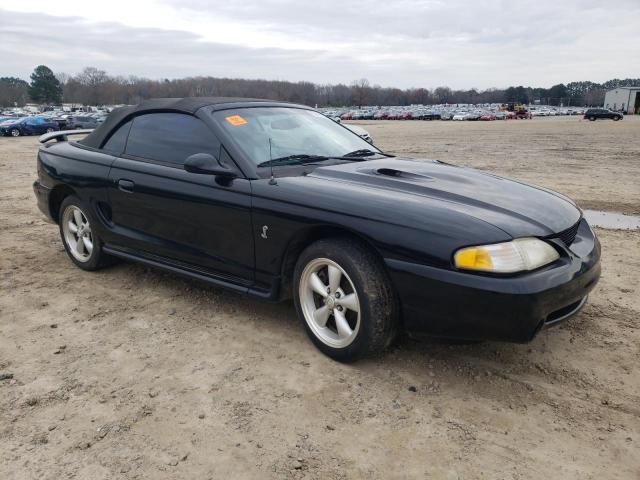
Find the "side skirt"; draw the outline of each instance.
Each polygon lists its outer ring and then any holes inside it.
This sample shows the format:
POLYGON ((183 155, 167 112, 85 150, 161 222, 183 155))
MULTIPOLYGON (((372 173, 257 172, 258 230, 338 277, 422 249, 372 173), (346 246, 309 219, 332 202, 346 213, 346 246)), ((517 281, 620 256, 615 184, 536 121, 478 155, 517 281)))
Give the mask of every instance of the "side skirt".
POLYGON ((210 285, 227 289, 243 294, 274 301, 278 300, 279 286, 279 281, 275 280, 271 288, 261 288, 239 279, 236 282, 228 278, 219 277, 191 269, 186 266, 171 263, 163 258, 157 257, 153 258, 135 253, 126 251, 106 245, 103 248, 104 253, 126 260, 144 264, 152 267, 161 269, 185 277, 204 282, 210 285))

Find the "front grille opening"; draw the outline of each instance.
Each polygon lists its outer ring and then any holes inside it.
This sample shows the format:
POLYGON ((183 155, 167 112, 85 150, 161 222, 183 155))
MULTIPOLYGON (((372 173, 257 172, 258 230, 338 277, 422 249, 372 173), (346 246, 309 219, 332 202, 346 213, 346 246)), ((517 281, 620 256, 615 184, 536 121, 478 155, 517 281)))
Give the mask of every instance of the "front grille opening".
POLYGON ((576 224, 565 230, 553 235, 548 238, 556 238, 561 240, 567 247, 571 245, 574 241, 576 237, 580 223, 581 222, 577 222, 576 224))

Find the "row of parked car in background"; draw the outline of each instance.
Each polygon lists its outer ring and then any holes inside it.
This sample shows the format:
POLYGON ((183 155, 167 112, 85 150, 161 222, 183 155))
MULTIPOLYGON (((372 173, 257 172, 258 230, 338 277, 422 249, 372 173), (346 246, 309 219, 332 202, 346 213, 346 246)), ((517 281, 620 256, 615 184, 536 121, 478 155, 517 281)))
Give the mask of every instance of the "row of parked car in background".
POLYGON ((514 103, 506 104, 458 104, 452 105, 448 104, 428 106, 418 105, 386 107, 371 107, 336 109, 321 109, 325 115, 343 120, 451 120, 455 121, 472 120, 488 121, 495 120, 522 119, 530 119, 534 117, 545 117, 571 115, 585 115, 587 108, 577 107, 563 107, 534 105, 530 106, 514 103))
POLYGON ((84 111, 80 109, 73 111, 55 110, 41 111, 26 110, 16 108, 0 111, 0 135, 17 137, 28 135, 37 135, 60 130, 85 129, 93 129, 100 125, 106 118, 110 110, 106 108, 96 109, 92 111, 84 111))
MULTIPOLYGON (((484 121, 518 119, 529 119, 536 117, 571 115, 582 115, 587 120, 606 119, 621 120, 624 114, 601 108, 561 107, 536 105, 532 106, 514 103, 506 104, 450 104, 428 106, 420 105, 384 107, 347 107, 340 109, 319 108, 321 112, 337 121, 346 120, 425 120, 484 121)), ((84 107, 63 109, 52 107, 46 107, 42 110, 16 108, 0 111, 0 135, 17 137, 27 135, 38 135, 59 130, 92 129, 102 124, 113 107, 84 107)), ((371 138, 365 130, 353 125, 348 127, 371 144, 371 138)))

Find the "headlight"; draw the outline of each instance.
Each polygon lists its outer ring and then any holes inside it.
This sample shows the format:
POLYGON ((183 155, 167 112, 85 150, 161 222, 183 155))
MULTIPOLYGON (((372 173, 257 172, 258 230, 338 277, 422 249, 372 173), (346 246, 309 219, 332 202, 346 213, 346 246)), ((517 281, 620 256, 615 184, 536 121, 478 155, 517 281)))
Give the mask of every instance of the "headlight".
POLYGON ((559 258, 558 252, 547 242, 534 238, 520 238, 513 241, 489 245, 463 248, 457 251, 454 256, 454 260, 456 268, 471 270, 500 273, 511 273, 532 270, 551 263, 559 258))

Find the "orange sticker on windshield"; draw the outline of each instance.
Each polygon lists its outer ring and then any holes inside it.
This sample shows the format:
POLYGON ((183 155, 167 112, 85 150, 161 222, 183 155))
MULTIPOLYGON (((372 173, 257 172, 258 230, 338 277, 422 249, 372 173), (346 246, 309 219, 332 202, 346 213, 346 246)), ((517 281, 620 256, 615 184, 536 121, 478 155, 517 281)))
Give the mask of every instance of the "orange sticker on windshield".
POLYGON ((248 123, 242 116, 238 115, 233 115, 225 118, 225 120, 229 123, 234 126, 240 126, 244 125, 248 123))

